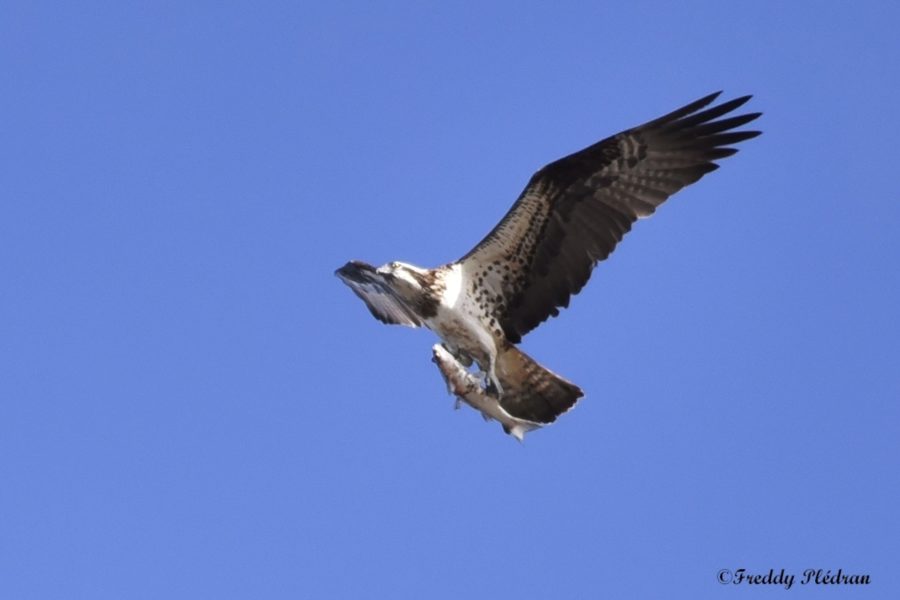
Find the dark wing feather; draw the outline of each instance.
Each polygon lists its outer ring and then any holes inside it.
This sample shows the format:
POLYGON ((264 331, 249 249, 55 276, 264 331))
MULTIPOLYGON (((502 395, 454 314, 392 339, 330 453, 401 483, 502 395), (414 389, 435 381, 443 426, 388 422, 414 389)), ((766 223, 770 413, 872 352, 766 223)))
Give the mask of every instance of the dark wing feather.
POLYGON ((509 341, 518 342, 521 337, 569 303, 570 297, 582 290, 597 262, 607 258, 638 218, 650 216, 671 195, 719 167, 713 162, 738 152, 731 145, 759 135, 760 131, 732 131, 756 119, 761 112, 719 119, 749 101, 749 95, 706 108, 720 95, 716 92, 653 121, 610 137, 542 168, 532 178, 512 208, 484 240, 460 261, 467 276, 495 300, 495 316, 509 341))
POLYGON ((364 281, 343 280, 366 305, 373 316, 380 321, 386 324, 395 324, 413 327, 418 327, 423 324, 417 315, 399 298, 395 294, 391 288, 386 284, 374 278, 364 281))

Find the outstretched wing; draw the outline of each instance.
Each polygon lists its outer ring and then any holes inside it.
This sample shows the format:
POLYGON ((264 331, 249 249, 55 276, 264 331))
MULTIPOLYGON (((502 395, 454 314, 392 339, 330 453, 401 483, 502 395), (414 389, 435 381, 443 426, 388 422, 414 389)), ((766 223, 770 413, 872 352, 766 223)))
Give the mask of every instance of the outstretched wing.
POLYGON ((335 273, 364 302, 373 316, 380 321, 387 324, 396 324, 414 327, 418 327, 423 324, 419 317, 402 300, 385 280, 386 276, 378 272, 369 265, 356 261, 352 261, 339 269, 335 273))
POLYGON ((469 281, 476 281, 495 307, 494 315, 507 338, 514 343, 544 320, 558 314, 558 307, 567 307, 571 296, 581 291, 597 262, 606 259, 637 219, 651 215, 671 195, 719 167, 713 162, 738 152, 728 146, 759 135, 760 131, 733 131, 760 116, 760 112, 720 119, 749 100, 749 95, 706 109, 722 92, 705 97, 653 121, 618 134, 550 164, 536 172, 512 208, 484 240, 459 261, 469 281))

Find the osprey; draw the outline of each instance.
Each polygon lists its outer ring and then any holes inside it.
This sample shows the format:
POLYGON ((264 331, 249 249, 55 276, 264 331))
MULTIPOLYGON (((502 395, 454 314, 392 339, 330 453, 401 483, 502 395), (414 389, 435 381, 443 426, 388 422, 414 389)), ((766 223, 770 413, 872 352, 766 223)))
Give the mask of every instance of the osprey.
POLYGON ((638 218, 648 217, 671 195, 719 167, 714 161, 733 155, 737 150, 729 146, 760 135, 759 131, 735 130, 759 117, 761 112, 721 118, 749 101, 750 95, 709 107, 721 92, 707 96, 650 122, 622 132, 549 164, 535 173, 510 210, 481 242, 458 261, 430 269, 394 261, 377 268, 360 261, 351 261, 335 272, 365 303, 373 315, 383 323, 429 328, 441 338, 444 348, 435 347, 435 358, 446 378, 458 380, 457 391, 469 385, 458 376, 475 361, 482 372, 481 387, 464 398, 486 416, 499 419, 506 431, 521 439, 524 432, 552 422, 572 407, 583 394, 579 387, 543 367, 516 347, 524 335, 568 305, 571 297, 583 289, 596 263, 607 258, 638 218), (454 374, 447 361, 455 359, 461 365, 454 374))

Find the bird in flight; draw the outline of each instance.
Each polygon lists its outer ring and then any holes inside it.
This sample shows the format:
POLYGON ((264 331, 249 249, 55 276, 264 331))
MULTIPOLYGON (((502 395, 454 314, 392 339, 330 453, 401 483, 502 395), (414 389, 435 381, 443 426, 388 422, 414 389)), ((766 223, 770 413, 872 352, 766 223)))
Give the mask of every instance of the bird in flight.
POLYGON ((488 235, 461 259, 432 269, 394 261, 377 268, 361 261, 350 261, 334 273, 362 299, 374 317, 385 323, 429 328, 443 340, 442 348, 435 347, 435 359, 450 357, 466 368, 475 363, 480 370, 480 402, 490 404, 490 410, 479 408, 485 415, 500 419, 505 431, 521 439, 524 432, 553 422, 584 395, 579 387, 545 368, 516 347, 524 335, 558 312, 587 282, 595 265, 609 256, 637 219, 649 216, 673 194, 719 167, 715 162, 738 152, 732 145, 760 135, 760 131, 737 129, 756 119, 762 113, 730 114, 751 99, 749 95, 715 105, 720 92, 707 96, 652 121, 621 132, 541 168, 532 177, 512 207, 488 235))

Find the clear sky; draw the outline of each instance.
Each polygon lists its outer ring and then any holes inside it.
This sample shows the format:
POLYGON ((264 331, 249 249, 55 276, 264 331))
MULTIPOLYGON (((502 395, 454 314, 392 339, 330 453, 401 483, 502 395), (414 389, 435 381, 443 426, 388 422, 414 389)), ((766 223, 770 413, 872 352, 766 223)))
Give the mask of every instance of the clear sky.
POLYGON ((836 591, 860 599, 900 597, 900 463, 900 195, 897 184, 900 131, 900 10, 896 2, 277 3, 11 2, 0 6, 0 278, 0 598, 760 598, 767 590, 717 583, 720 569, 795 573, 794 594, 824 594, 798 582, 807 567, 871 575, 869 588, 836 591), (498 221, 537 167, 720 88, 728 98, 752 92, 764 134, 636 227, 565 312, 526 338, 522 348, 587 392, 575 410, 520 444, 467 408, 456 412, 430 357, 431 332, 380 325, 332 272, 348 259, 437 265, 463 255, 498 221))

